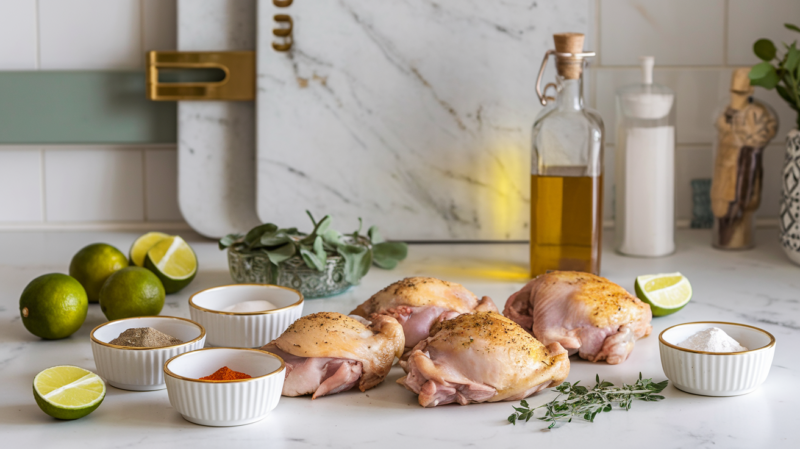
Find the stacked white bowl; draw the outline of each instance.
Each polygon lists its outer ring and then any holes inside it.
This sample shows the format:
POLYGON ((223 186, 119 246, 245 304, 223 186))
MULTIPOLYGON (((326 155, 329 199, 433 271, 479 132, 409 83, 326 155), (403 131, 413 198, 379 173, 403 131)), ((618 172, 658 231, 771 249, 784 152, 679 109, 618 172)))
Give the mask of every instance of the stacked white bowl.
POLYGON ((208 333, 207 342, 211 347, 258 348, 277 338, 295 321, 301 317, 303 309, 303 296, 299 291, 282 286, 263 284, 234 284, 207 289, 194 294, 189 299, 191 318, 205 327, 208 333), (263 311, 239 313, 224 311, 229 307, 242 302, 264 300, 274 304, 277 308, 263 311))
POLYGON ((121 319, 104 323, 96 327, 90 334, 92 350, 98 374, 114 387, 127 390, 142 391, 165 389, 163 367, 165 362, 176 355, 202 348, 206 338, 206 330, 197 323, 184 318, 164 316, 152 316, 121 319), (143 348, 114 345, 109 343, 127 329, 152 327, 159 331, 184 341, 184 343, 157 348, 143 348))

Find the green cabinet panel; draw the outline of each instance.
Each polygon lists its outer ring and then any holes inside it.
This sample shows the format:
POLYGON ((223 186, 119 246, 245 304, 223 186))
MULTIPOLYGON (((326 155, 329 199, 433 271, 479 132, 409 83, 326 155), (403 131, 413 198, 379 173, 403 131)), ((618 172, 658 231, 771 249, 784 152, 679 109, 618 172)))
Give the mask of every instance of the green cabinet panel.
POLYGON ((153 102, 145 98, 145 72, 42 72, 0 72, 0 144, 27 144, 126 143, 175 143, 177 134, 177 104, 173 102, 153 102))

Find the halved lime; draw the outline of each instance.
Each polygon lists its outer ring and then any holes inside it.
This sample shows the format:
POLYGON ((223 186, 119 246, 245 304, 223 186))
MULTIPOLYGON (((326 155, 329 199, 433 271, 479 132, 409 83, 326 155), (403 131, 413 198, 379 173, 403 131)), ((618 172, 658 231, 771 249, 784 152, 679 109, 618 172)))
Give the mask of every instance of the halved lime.
POLYGON ((149 232, 136 239, 129 250, 129 257, 132 264, 136 266, 143 267, 145 262, 146 253, 157 243, 160 241, 170 237, 168 234, 157 232, 149 232))
POLYGON ((687 278, 680 273, 672 273, 647 275, 637 276, 635 283, 635 290, 637 297, 651 306, 653 316, 665 316, 676 312, 685 306, 690 300, 692 296, 692 288, 687 278))
POLYGON ((196 256, 190 246, 180 236, 173 236, 160 241, 148 251, 145 260, 145 266, 156 274, 162 282, 167 295, 179 291, 191 282, 196 274, 198 264, 196 256))
POLYGON ((106 390, 105 384, 99 376, 85 369, 73 366, 56 366, 42 371, 35 376, 33 383, 33 391, 36 402, 45 413, 57 419, 70 420, 81 418, 93 412, 102 402, 105 396, 106 390))

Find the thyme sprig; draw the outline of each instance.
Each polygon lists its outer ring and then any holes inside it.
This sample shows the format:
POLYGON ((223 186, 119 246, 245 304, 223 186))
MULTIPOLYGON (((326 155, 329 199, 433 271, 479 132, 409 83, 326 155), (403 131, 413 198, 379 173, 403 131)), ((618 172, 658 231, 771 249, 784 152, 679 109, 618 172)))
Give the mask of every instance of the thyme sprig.
POLYGON ((616 387, 612 382, 602 381, 596 374, 596 385, 590 389, 586 387, 579 385, 580 381, 573 383, 565 382, 553 390, 560 393, 553 401, 533 408, 523 399, 520 403, 520 407, 513 407, 515 412, 508 417, 508 421, 515 425, 517 421, 530 421, 537 409, 544 408, 545 414, 537 419, 550 423, 547 429, 553 429, 564 423, 569 423, 576 416, 592 423, 599 413, 611 411, 614 405, 626 411, 630 409, 634 399, 651 402, 662 400, 665 396, 657 395, 669 385, 667 380, 657 383, 652 382, 652 379, 642 379, 642 373, 634 384, 630 385, 623 383, 621 387, 616 387))

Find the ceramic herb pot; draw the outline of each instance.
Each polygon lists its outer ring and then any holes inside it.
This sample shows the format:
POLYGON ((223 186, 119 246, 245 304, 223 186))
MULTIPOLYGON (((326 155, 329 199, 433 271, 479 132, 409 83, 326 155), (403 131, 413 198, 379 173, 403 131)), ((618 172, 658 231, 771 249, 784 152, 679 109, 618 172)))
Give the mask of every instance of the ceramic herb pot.
MULTIPOLYGON (((301 257, 295 256, 282 262, 278 265, 272 264, 266 254, 258 251, 245 251, 235 244, 228 248, 229 271, 234 282, 241 283, 272 284, 291 288, 299 291, 306 299, 332 296, 345 292, 352 284, 345 279, 345 259, 338 255, 329 255, 326 261, 324 270, 320 271, 308 267, 301 257)), ((361 236, 358 243, 369 247, 369 241, 361 236)))
POLYGON ((786 154, 784 164, 782 180, 782 190, 780 210, 780 237, 782 248, 790 260, 796 264, 800 265, 800 131, 794 129, 788 133, 786 141, 786 154))
POLYGON ((300 257, 295 256, 283 262, 277 266, 271 263, 266 254, 245 252, 231 246, 228 250, 229 271, 234 282, 242 283, 272 284, 291 288, 300 291, 305 298, 317 298, 335 295, 344 292, 352 285, 345 280, 345 260, 339 256, 328 257, 323 272, 308 267, 300 257))

